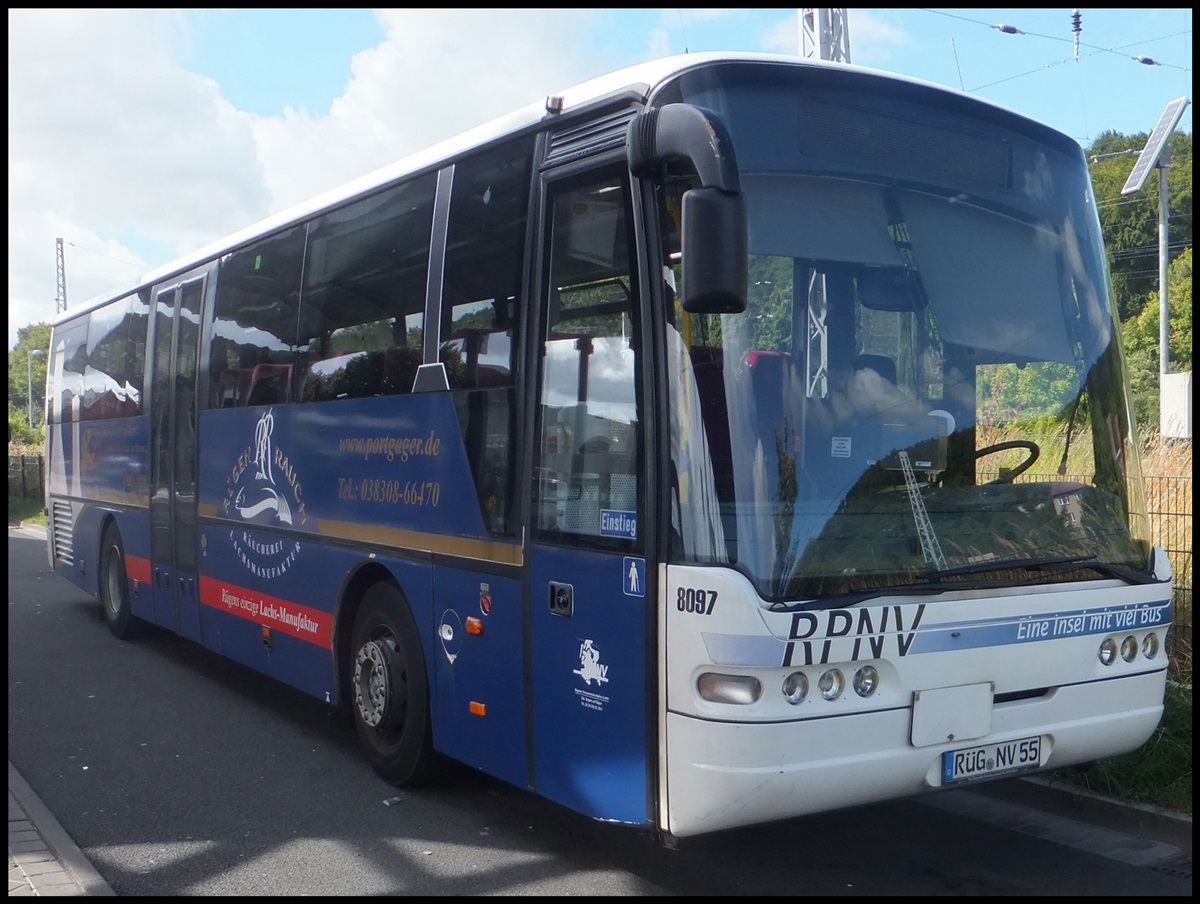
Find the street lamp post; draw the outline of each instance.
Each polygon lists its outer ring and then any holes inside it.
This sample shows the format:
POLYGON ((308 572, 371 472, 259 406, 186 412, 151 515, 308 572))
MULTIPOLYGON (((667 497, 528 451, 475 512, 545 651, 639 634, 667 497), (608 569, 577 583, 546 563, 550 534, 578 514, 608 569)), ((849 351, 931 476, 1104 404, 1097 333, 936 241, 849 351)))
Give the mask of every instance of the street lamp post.
POLYGON ((32 419, 32 361, 33 357, 44 357, 45 351, 41 349, 34 349, 29 351, 27 361, 27 386, 28 422, 31 430, 33 426, 32 419))

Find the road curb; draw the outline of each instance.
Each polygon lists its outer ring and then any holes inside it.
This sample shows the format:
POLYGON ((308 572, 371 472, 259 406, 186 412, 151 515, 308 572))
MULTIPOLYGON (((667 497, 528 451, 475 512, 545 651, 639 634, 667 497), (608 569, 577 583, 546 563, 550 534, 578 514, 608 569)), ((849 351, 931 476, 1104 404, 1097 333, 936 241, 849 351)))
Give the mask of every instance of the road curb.
POLYGON ((1094 825, 1112 829, 1133 836, 1174 846, 1190 855, 1192 848, 1192 818, 1190 814, 1174 812, 1147 805, 1118 800, 1065 781, 1040 776, 983 783, 972 789, 984 795, 1022 804, 1094 825))
MULTIPOLYGON (((56 818, 27 783, 10 761, 8 765, 8 787, 10 795, 25 814, 50 853, 56 858, 58 864, 79 890, 78 894, 89 896, 115 896, 115 893, 75 843, 56 818)), ((47 877, 28 877, 35 896, 68 896, 73 893, 59 885, 38 886, 40 880, 47 877)), ((13 857, 10 843, 10 866, 13 857)))

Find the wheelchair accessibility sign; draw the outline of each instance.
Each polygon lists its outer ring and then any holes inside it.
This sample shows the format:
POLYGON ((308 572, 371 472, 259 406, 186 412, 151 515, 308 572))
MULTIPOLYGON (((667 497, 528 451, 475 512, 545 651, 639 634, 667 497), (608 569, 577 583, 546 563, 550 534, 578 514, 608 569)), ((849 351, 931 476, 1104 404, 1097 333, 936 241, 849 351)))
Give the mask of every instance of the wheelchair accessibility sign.
POLYGON ((625 596, 645 597, 645 560, 637 557, 624 557, 622 571, 625 596))

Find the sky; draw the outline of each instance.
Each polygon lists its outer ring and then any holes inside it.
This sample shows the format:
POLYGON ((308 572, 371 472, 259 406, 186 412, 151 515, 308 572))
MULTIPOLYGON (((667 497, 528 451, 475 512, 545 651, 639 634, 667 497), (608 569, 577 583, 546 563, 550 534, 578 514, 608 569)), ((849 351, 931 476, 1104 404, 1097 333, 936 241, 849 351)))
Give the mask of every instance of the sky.
MULTIPOLYGON (((103 9, 9 9, 9 348, 15 347, 20 327, 53 320, 58 312, 57 241, 62 238, 66 306, 70 309, 239 229, 442 140, 610 70, 667 54, 720 50, 801 54, 797 9, 103 9)), ((1102 133, 1150 134, 1170 102, 1184 96, 1190 101, 1176 129, 1191 133, 1192 17, 1191 9, 1081 9, 1078 48, 1072 30, 1072 9, 853 9, 848 10, 850 62, 945 85, 998 103, 1058 128, 1086 147, 1102 133)))

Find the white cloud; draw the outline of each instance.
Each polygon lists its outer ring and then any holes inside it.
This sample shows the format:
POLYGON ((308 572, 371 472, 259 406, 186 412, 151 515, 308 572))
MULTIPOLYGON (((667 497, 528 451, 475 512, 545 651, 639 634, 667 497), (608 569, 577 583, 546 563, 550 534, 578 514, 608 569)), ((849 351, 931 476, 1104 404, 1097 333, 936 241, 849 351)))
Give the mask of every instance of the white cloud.
MULTIPOLYGON (((324 118, 288 109, 279 117, 261 117, 233 108, 214 82, 187 70, 188 25, 182 14, 166 10, 9 10, 9 346, 14 346, 19 326, 54 319, 56 287, 55 238, 66 241, 66 289, 71 308, 223 235, 454 134, 613 67, 613 56, 586 50, 576 36, 606 10, 391 10, 377 11, 386 39, 353 57, 351 78, 324 118)), ((648 42, 640 38, 623 49, 628 61, 646 55, 648 42)))
MULTIPOLYGON (((851 38, 850 47, 852 63, 875 68, 883 68, 894 59, 897 52, 907 49, 914 43, 912 37, 902 28, 863 9, 850 9, 847 14, 851 38)), ((893 15, 889 11, 885 16, 893 15)))
POLYGON ((9 343, 14 344, 18 326, 52 319, 56 312, 55 238, 65 239, 67 301, 73 307, 98 293, 136 278, 143 266, 164 262, 146 259, 147 251, 171 258, 264 213, 268 198, 262 182, 250 119, 224 102, 213 83, 187 71, 174 62, 186 46, 182 19, 163 10, 9 10, 9 343))
POLYGON ((389 9, 376 12, 387 36, 380 46, 359 52, 352 60, 352 77, 325 118, 288 110, 282 117, 256 120, 255 131, 274 208, 286 207, 521 106, 542 99, 548 92, 601 72, 605 66, 565 36, 579 33, 595 10, 456 10, 389 9))

